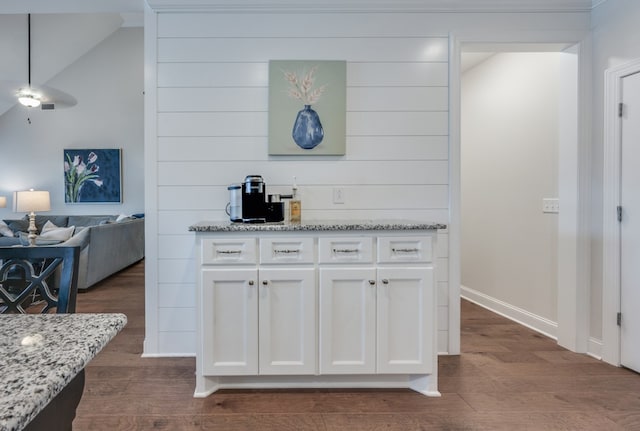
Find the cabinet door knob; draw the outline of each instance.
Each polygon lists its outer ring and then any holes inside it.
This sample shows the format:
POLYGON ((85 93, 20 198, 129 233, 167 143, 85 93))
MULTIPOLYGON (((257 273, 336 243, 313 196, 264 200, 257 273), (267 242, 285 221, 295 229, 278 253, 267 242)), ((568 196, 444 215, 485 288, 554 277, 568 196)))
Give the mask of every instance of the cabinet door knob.
POLYGON ((249 286, 253 286, 254 285, 254 281, 253 280, 249 280, 248 283, 249 286))
POLYGON ((264 286, 267 286, 269 282, 267 281, 269 280, 263 280, 262 283, 264 286))
POLYGON ((372 286, 376 284, 375 280, 369 280, 369 284, 372 286))
POLYGON ((387 279, 382 279, 382 283, 386 285, 389 284, 389 280, 387 279))

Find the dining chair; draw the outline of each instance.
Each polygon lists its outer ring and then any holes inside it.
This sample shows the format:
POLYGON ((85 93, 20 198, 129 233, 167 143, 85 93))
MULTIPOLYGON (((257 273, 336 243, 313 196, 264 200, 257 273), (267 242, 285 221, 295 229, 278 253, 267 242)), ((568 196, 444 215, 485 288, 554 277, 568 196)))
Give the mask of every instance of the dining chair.
POLYGON ((76 302, 80 247, 54 246, 38 246, 36 247, 0 247, 0 313, 49 313, 55 308, 55 313, 75 313, 76 302))

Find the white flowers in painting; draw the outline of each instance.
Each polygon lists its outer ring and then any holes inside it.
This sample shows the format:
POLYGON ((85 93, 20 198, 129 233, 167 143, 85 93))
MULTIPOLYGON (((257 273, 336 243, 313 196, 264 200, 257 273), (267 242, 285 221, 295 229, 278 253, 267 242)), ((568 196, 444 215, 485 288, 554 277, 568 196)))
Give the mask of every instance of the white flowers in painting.
POLYGON ((312 105, 318 102, 320 98, 326 89, 327 85, 323 85, 314 89, 315 77, 317 66, 313 66, 308 72, 303 72, 300 77, 296 73, 288 71, 283 71, 284 76, 289 85, 287 93, 290 98, 302 101, 304 105, 312 105))
POLYGON ((80 202, 80 191, 83 185, 88 181, 93 182, 96 186, 101 187, 103 183, 98 174, 99 167, 96 163, 98 157, 94 152, 90 152, 87 159, 86 164, 81 155, 75 155, 72 159, 69 153, 65 154, 66 158, 64 162, 65 184, 65 202, 80 202))

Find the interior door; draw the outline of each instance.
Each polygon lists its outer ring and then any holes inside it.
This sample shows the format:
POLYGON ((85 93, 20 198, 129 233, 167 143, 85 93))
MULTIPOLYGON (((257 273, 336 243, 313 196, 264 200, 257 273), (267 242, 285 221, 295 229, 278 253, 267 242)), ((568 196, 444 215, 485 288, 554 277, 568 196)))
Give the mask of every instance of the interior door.
POLYGON ((621 193, 620 200, 623 213, 620 226, 621 266, 621 364, 640 373, 640 345, 637 341, 640 334, 640 314, 638 310, 640 306, 640 72, 622 78, 622 94, 623 112, 621 120, 621 182, 620 187, 621 193))

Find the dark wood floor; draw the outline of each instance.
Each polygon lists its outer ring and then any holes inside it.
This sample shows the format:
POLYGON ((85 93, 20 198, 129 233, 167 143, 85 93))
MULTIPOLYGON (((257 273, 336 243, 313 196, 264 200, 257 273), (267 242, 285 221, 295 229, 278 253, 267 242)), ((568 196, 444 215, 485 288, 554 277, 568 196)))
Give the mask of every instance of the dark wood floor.
POLYGON ((85 389, 74 424, 74 431, 100 430, 375 430, 640 430, 640 376, 627 370, 610 366, 586 356, 568 352, 549 339, 463 300, 461 330, 462 355, 439 357, 439 388, 443 397, 428 398, 408 390, 323 390, 221 391, 205 399, 193 399, 195 362, 194 358, 141 358, 144 329, 144 265, 140 263, 103 282, 91 291, 78 295, 78 312, 123 312, 128 316, 129 324, 87 367, 85 389))

